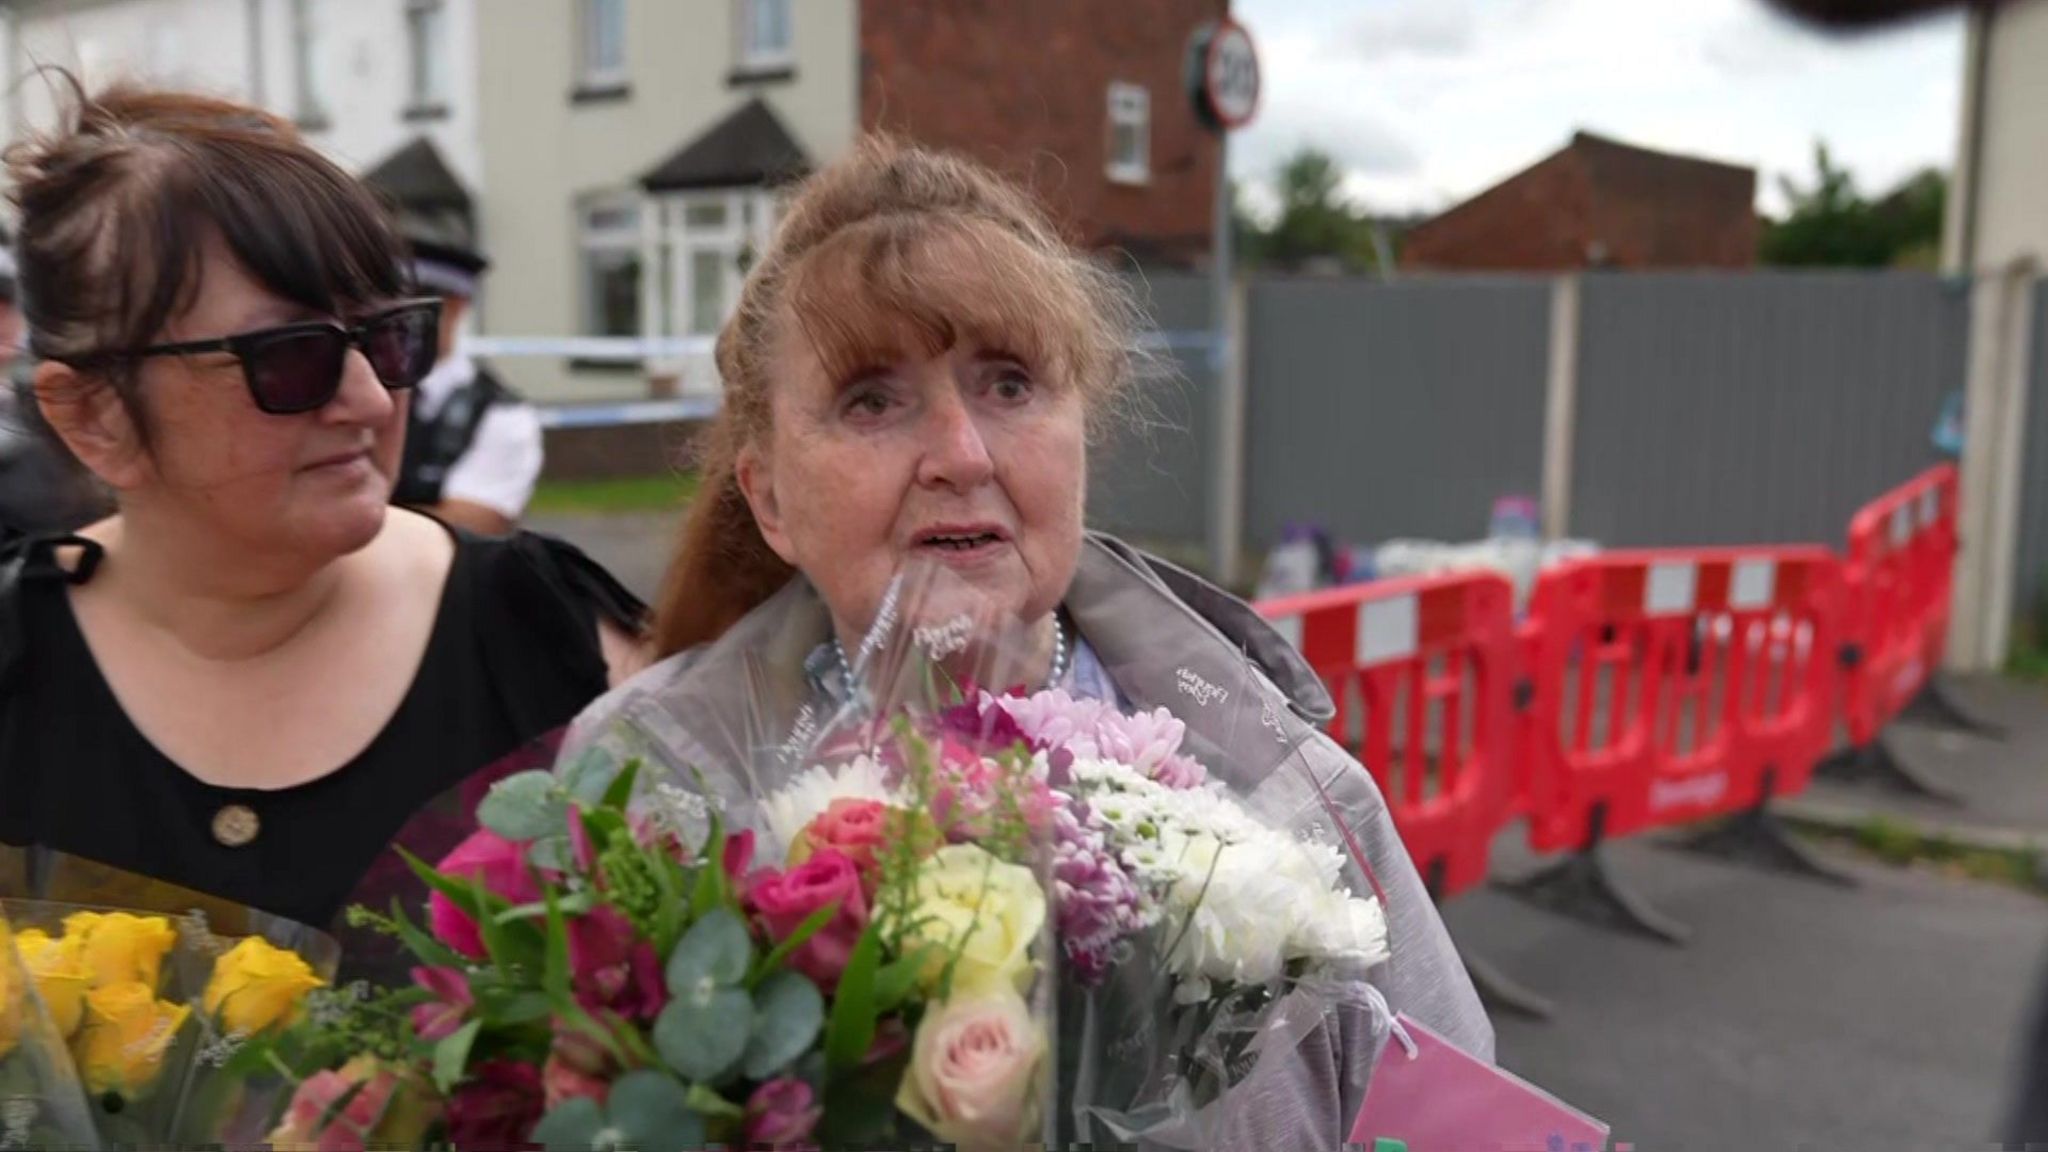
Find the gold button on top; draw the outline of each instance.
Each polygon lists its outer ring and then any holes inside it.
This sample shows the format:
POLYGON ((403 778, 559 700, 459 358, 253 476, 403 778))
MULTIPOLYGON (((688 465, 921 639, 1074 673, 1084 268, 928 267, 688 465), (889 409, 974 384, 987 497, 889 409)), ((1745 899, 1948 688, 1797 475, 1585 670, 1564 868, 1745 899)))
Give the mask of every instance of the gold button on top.
POLYGON ((239 804, 229 804, 218 810, 212 821, 212 832, 216 840, 223 846, 237 848, 251 844, 257 837, 260 830, 260 821, 256 813, 249 807, 239 804))

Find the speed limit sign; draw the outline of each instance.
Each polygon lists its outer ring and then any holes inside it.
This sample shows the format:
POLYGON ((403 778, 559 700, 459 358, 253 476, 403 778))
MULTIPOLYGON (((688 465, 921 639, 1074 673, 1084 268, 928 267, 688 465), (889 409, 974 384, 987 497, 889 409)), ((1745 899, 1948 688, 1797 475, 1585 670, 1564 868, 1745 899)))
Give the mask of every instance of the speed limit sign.
POLYGON ((1261 84, 1259 65, 1252 40, 1245 27, 1226 17, 1201 26, 1191 40, 1188 59, 1188 85, 1197 115, 1211 130, 1228 131, 1248 125, 1257 108, 1261 84))

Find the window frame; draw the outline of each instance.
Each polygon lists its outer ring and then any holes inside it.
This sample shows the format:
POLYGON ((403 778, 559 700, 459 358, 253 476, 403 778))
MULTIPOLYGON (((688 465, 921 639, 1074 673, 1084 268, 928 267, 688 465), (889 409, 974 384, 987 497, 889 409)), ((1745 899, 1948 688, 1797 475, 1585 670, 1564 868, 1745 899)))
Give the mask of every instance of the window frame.
POLYGON ((795 64, 795 37, 796 7, 794 0, 736 0, 735 52, 736 70, 742 74, 791 70, 795 64), (779 5, 784 42, 779 49, 762 51, 756 40, 759 11, 768 4, 779 5))
POLYGON ((405 9, 408 75, 407 119, 445 115, 450 97, 448 7, 445 0, 407 0, 405 9))
POLYGON ((319 26, 314 14, 315 0, 291 0, 288 11, 294 79, 294 121, 303 128, 316 131, 328 127, 331 122, 325 100, 320 90, 319 47, 319 26))
POLYGON ((582 197, 575 204, 579 329, 584 336, 600 337, 641 336, 646 322, 645 286, 650 270, 647 266, 643 232, 644 215, 655 208, 631 192, 609 192, 582 197), (599 290, 599 257, 627 257, 637 268, 632 317, 623 331, 604 323, 604 296, 599 290), (593 216, 609 212, 625 212, 629 217, 618 224, 593 225, 593 216))
POLYGON ((577 27, 575 41, 577 86, 580 91, 611 91, 626 89, 630 80, 628 27, 629 23, 628 0, 578 0, 576 13, 577 27), (596 59, 603 37, 602 19, 608 14, 616 19, 616 61, 607 62, 596 59))
POLYGON ((1139 186, 1150 184, 1151 125, 1150 90, 1143 85, 1122 81, 1112 81, 1108 86, 1106 98, 1106 176, 1112 183, 1139 186), (1129 157, 1119 154, 1119 137, 1122 130, 1128 130, 1136 142, 1136 157, 1129 157))

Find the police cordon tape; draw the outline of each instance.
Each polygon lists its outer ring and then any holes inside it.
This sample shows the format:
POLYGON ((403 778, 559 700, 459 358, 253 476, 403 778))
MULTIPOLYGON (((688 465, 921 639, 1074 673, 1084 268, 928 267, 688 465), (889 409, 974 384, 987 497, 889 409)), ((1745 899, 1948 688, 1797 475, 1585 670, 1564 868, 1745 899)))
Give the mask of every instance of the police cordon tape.
MULTIPOLYGON (((550 357, 594 363, 622 365, 643 364, 652 370, 693 361, 708 363, 715 352, 715 338, 705 336, 645 338, 621 337, 547 337, 479 336, 468 339, 465 347, 475 356, 490 358, 550 357)), ((545 428, 583 428, 708 419, 718 411, 721 401, 716 394, 693 389, 691 394, 674 398, 617 402, 540 404, 540 421, 545 428)), ((1133 347, 1140 353, 1178 357, 1214 351, 1219 344, 1215 334, 1206 330, 1152 331, 1139 336, 1133 347)))
MULTIPOLYGON (((1840 873, 1812 857, 1770 812, 1770 801, 1804 792, 1818 768, 1846 763, 1829 774, 1905 788, 1916 785, 1878 739, 1882 729, 1917 701, 1940 697, 1935 678, 1949 621, 1956 524, 1955 468, 1944 464, 1883 495, 1854 516, 1845 555, 1819 545, 1655 549, 1613 552, 1566 561, 1540 574, 1525 617, 1514 620, 1508 582, 1492 571, 1464 571, 1340 588, 1256 605, 1327 685, 1337 711, 1325 730, 1367 765, 1431 894, 1440 902, 1487 882, 1490 847, 1511 821, 1526 818, 1531 848, 1566 859, 1508 888, 1542 907, 1678 944, 1689 934, 1629 893, 1610 871, 1601 848, 1609 840, 1714 821, 1690 846, 1724 857, 1841 882, 1840 873), (1838 730, 1847 730, 1851 747, 1830 758, 1838 730)), ((1496 1005, 1547 1014, 1532 998, 1475 961, 1474 976, 1496 1005)), ((1950 723, 1968 722, 1944 704, 1950 723)))

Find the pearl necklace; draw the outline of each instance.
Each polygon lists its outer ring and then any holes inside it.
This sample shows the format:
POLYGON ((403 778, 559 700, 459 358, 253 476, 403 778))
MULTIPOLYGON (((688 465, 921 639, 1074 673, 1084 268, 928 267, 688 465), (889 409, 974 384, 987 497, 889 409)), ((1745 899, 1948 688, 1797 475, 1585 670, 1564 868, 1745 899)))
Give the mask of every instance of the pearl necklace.
MULTIPOLYGON (((1057 613, 1053 616, 1054 634, 1053 653, 1048 677, 1045 685, 1047 689, 1058 687, 1066 678, 1071 657, 1065 629, 1057 613)), ((842 643, 836 638, 831 642, 845 683, 850 687, 854 682, 853 670, 842 643)))

